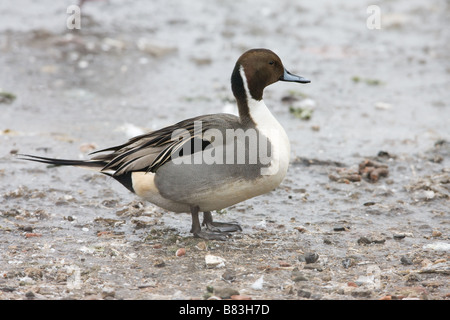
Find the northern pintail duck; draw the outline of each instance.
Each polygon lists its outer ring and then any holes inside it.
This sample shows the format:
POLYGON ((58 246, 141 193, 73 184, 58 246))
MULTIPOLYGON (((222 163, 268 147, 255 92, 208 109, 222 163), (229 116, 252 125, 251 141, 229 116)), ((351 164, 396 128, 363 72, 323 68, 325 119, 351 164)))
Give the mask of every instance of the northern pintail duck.
POLYGON ((191 213, 192 219, 191 232, 197 237, 208 239, 225 239, 228 232, 242 230, 238 224, 214 222, 211 214, 212 210, 219 210, 275 189, 285 177, 288 168, 290 156, 290 145, 286 132, 266 106, 263 100, 263 92, 266 87, 278 81, 309 83, 310 81, 287 71, 278 56, 272 51, 265 49, 253 49, 244 53, 236 62, 231 78, 232 91, 236 99, 239 112, 239 116, 228 114, 209 114, 188 119, 152 132, 134 137, 124 144, 93 152, 90 160, 67 160, 28 155, 19 155, 24 159, 56 165, 85 167, 93 169, 112 177, 140 197, 168 211, 191 213), (199 221, 198 212, 203 212, 203 223, 199 221))

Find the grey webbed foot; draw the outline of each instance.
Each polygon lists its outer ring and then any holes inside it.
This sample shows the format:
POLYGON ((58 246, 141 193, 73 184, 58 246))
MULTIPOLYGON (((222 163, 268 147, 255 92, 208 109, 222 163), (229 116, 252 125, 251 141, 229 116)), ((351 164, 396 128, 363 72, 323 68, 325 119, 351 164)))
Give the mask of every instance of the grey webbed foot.
POLYGON ((204 219, 202 225, 207 227, 206 228, 206 229, 211 231, 223 233, 242 231, 242 229, 239 224, 233 223, 214 222, 212 216, 211 212, 204 212, 203 215, 204 219))
POLYGON ((210 212, 204 212, 204 217, 202 225, 204 225, 206 230, 202 230, 199 220, 198 214, 199 210, 198 206, 191 207, 192 225, 191 231, 194 235, 194 237, 201 238, 208 240, 227 240, 229 232, 242 231, 241 227, 237 224, 229 223, 214 222, 212 216, 210 212))

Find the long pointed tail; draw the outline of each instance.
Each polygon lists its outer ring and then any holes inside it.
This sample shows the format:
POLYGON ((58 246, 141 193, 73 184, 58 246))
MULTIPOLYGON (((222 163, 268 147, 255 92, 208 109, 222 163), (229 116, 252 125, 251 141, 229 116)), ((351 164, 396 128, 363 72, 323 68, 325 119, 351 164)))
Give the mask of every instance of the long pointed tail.
POLYGON ((101 171, 103 167, 107 164, 105 161, 97 160, 79 160, 59 159, 43 157, 25 154, 17 154, 18 158, 20 159, 38 162, 58 166, 74 166, 99 171, 101 171))

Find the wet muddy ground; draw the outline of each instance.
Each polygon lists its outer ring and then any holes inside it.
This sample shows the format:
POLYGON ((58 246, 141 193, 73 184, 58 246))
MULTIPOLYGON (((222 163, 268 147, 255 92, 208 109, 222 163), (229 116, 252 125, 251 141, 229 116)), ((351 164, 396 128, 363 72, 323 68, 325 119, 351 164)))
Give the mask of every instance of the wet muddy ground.
POLYGON ((353 299, 449 299, 450 110, 449 5, 447 1, 380 1, 382 29, 370 30, 366 25, 368 2, 346 1, 344 5, 329 1, 295 4, 290 1, 259 1, 257 7, 250 1, 202 1, 190 2, 102 1, 86 2, 82 10, 80 31, 66 29, 67 3, 21 1, 0 4, 0 232, 0 299, 353 299), (291 165, 282 186, 270 193, 214 213, 215 220, 238 221, 244 229, 226 241, 206 241, 190 237, 190 215, 176 215, 139 200, 111 178, 75 168, 53 168, 16 159, 17 152, 64 158, 86 158, 89 151, 122 143, 131 136, 204 113, 236 112, 228 80, 236 59, 246 49, 265 46, 278 53, 288 70, 313 80, 309 85, 278 83, 266 89, 264 99, 291 138, 291 165))

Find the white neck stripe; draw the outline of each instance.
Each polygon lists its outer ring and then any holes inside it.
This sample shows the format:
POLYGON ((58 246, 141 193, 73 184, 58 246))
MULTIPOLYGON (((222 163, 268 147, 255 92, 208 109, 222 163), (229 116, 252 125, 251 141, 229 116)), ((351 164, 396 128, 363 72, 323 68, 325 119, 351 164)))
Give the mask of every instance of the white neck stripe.
POLYGON ((249 90, 246 75, 244 69, 245 68, 241 65, 239 69, 239 72, 241 76, 243 83, 246 95, 247 103, 249 100, 249 98, 253 98, 252 97, 249 90))

